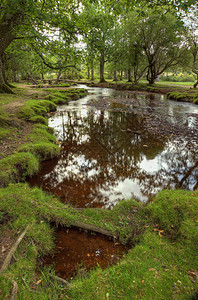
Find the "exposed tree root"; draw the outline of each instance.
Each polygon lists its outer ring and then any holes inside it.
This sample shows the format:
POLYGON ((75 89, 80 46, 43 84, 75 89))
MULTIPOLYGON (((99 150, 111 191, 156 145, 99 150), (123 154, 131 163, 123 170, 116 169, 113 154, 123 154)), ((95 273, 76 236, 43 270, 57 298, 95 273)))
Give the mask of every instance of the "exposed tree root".
POLYGON ((0 275, 5 272, 8 267, 10 264, 13 256, 16 251, 17 248, 24 237, 29 227, 28 225, 27 227, 19 237, 12 247, 4 261, 2 266, 0 270, 0 275))
POLYGON ((76 222, 71 225, 82 229, 91 231, 105 235, 109 237, 118 238, 118 237, 114 235, 110 232, 106 230, 99 227, 94 226, 96 225, 90 224, 89 224, 81 222, 76 222))
POLYGON ((57 276, 50 274, 51 277, 61 283, 65 285, 67 285, 65 286, 69 288, 70 287, 70 283, 67 281, 57 276))
POLYGON ((10 300, 16 300, 17 298, 18 289, 18 285, 13 279, 12 281, 13 287, 11 296, 10 300))

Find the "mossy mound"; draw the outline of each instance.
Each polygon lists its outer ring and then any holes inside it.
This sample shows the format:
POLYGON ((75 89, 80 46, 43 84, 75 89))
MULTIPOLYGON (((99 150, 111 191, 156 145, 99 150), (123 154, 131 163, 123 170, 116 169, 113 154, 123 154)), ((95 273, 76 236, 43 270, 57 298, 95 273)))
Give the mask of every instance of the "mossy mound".
POLYGON ((30 153, 26 153, 20 152, 22 153, 17 153, 5 158, 0 161, 0 187, 6 186, 8 183, 13 182, 17 182, 21 180, 25 180, 26 177, 34 174, 38 171, 39 167, 39 163, 37 158, 30 153))
POLYGON ((24 152, 29 152, 31 153, 41 161, 42 161, 54 158, 55 157, 60 153, 60 149, 58 145, 52 144, 53 143, 41 142, 43 143, 31 144, 26 144, 20 147, 19 150, 19 151, 24 152))
POLYGON ((48 112, 57 110, 56 109, 56 105, 52 101, 46 100, 29 100, 24 106, 20 107, 17 113, 17 116, 22 119, 27 120, 35 121, 36 123, 36 116, 38 119, 38 116, 45 117, 48 112))
POLYGON ((179 238, 184 238, 184 241, 189 238, 194 238, 198 240, 198 231, 195 235, 194 229, 196 226, 197 219, 198 201, 198 195, 196 192, 178 191, 174 191, 164 190, 157 195, 154 199, 153 203, 147 206, 147 208, 150 212, 154 222, 162 229, 169 238, 174 239, 179 238), (193 229, 191 233, 191 228, 193 229))

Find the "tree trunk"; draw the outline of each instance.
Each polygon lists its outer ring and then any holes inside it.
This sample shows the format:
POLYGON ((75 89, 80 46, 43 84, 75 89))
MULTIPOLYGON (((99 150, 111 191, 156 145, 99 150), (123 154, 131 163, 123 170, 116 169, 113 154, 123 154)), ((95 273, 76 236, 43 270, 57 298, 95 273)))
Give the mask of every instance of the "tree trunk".
POLYGON ((13 74, 13 82, 14 82, 18 83, 19 81, 19 74, 15 71, 17 70, 12 70, 13 74))
POLYGON ((91 67, 91 81, 94 81, 94 65, 92 60, 91 67))
POLYGON ((29 74, 26 70, 26 75, 27 73, 28 78, 33 84, 38 85, 37 81, 30 75, 32 74, 29 74))
POLYGON ((117 72, 118 71, 114 70, 114 76, 113 81, 116 81, 117 83, 117 72))
POLYGON ((104 63, 105 65, 104 53, 101 53, 100 62, 100 83, 106 82, 104 76, 104 63))
POLYGON ((147 79, 149 83, 149 85, 155 84, 154 83, 156 78, 154 69, 151 67, 149 67, 148 70, 147 75, 147 79))
POLYGON ((58 72, 57 77, 55 83, 56 84, 58 84, 61 76, 62 71, 61 68, 58 72))
POLYGON ((123 79, 123 71, 121 71, 120 74, 120 81, 124 80, 123 79))
POLYGON ((197 81, 193 86, 193 88, 196 88, 198 85, 198 79, 197 81))
POLYGON ((129 71, 125 70, 124 77, 127 81, 128 78, 128 72, 129 71))
POLYGON ((128 82, 132 82, 131 70, 129 68, 128 71, 128 82))
POLYGON ((4 67, 2 59, 2 57, 0 57, 0 93, 6 93, 13 94, 13 92, 9 86, 7 84, 5 80, 4 73, 4 67))
POLYGON ((197 75, 197 80, 193 86, 193 88, 196 88, 198 85, 198 77, 197 75))
POLYGON ((87 72, 87 77, 89 81, 90 79, 90 69, 88 65, 87 72))

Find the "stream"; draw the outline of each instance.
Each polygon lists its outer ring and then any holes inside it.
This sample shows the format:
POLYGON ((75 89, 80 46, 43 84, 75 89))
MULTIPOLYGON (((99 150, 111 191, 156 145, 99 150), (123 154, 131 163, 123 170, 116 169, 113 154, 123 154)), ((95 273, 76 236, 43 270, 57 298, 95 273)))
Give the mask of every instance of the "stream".
MULTIPOLYGON (((190 190, 197 188, 198 168, 197 152, 198 144, 198 106, 188 103, 181 103, 168 100, 162 95, 147 93, 123 92, 105 88, 89 88, 83 85, 76 87, 88 89, 89 95, 79 100, 70 102, 66 105, 59 106, 56 112, 49 119, 49 125, 55 129, 55 134, 60 144, 61 150, 59 157, 43 163, 40 172, 28 181, 31 186, 39 186, 44 190, 60 197, 61 201, 80 208, 87 208, 85 207, 112 209, 120 200, 132 198, 144 202, 150 201, 156 193, 163 189, 176 189, 180 188, 190 190)), ((118 261, 126 250, 122 245, 118 245, 100 236, 91 237, 86 233, 79 232, 73 229, 68 231, 60 229, 56 234, 56 246, 58 250, 56 254, 45 258, 46 264, 54 262, 57 273, 64 278, 74 276, 77 272, 77 265, 89 269, 98 264, 103 267, 118 261)))
POLYGON ((43 163, 40 173, 30 179, 30 185, 36 185, 47 191, 61 197, 61 202, 70 203, 76 207, 96 207, 109 209, 122 199, 128 199, 132 197, 140 201, 146 202, 162 189, 175 189, 179 188, 193 190, 197 185, 197 178, 198 166, 197 159, 198 119, 198 107, 192 104, 167 101, 164 95, 122 92, 104 88, 88 88, 89 95, 77 101, 72 101, 67 105, 59 106, 57 111, 49 120, 49 125, 55 129, 55 134, 61 146, 61 153, 59 157, 43 163))

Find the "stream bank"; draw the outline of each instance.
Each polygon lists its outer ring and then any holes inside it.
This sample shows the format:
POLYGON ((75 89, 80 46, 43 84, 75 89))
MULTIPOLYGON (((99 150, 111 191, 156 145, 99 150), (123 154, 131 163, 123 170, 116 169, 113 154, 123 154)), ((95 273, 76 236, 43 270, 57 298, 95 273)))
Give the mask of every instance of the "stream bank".
POLYGON ((58 197, 46 194, 37 188, 31 188, 26 184, 15 184, 0 190, 1 232, 7 228, 11 228, 14 240, 24 230, 27 224, 30 226, 24 239, 15 256, 15 261, 0 279, 2 289, 1 294, 2 298, 9 297, 12 290, 11 280, 15 280, 19 287, 19 294, 20 298, 33 299, 39 298, 66 299, 96 299, 123 297, 130 299, 131 295, 144 300, 149 295, 155 297, 156 293, 166 300, 174 295, 178 297, 190 297, 196 294, 197 286, 197 272, 194 261, 196 257, 196 225, 197 191, 165 191, 158 194, 150 205, 145 206, 144 204, 132 201, 124 201, 115 206, 113 210, 95 209, 77 210, 60 202, 58 197), (119 264, 102 271, 100 267, 90 273, 86 273, 71 281, 69 289, 65 290, 64 286, 51 278, 49 274, 54 270, 42 269, 40 275, 37 274, 37 258, 47 253, 53 249, 53 238, 54 230, 48 224, 52 222, 67 227, 77 222, 85 222, 105 229, 113 234, 118 235, 123 243, 130 242, 135 247, 121 260, 119 264))

